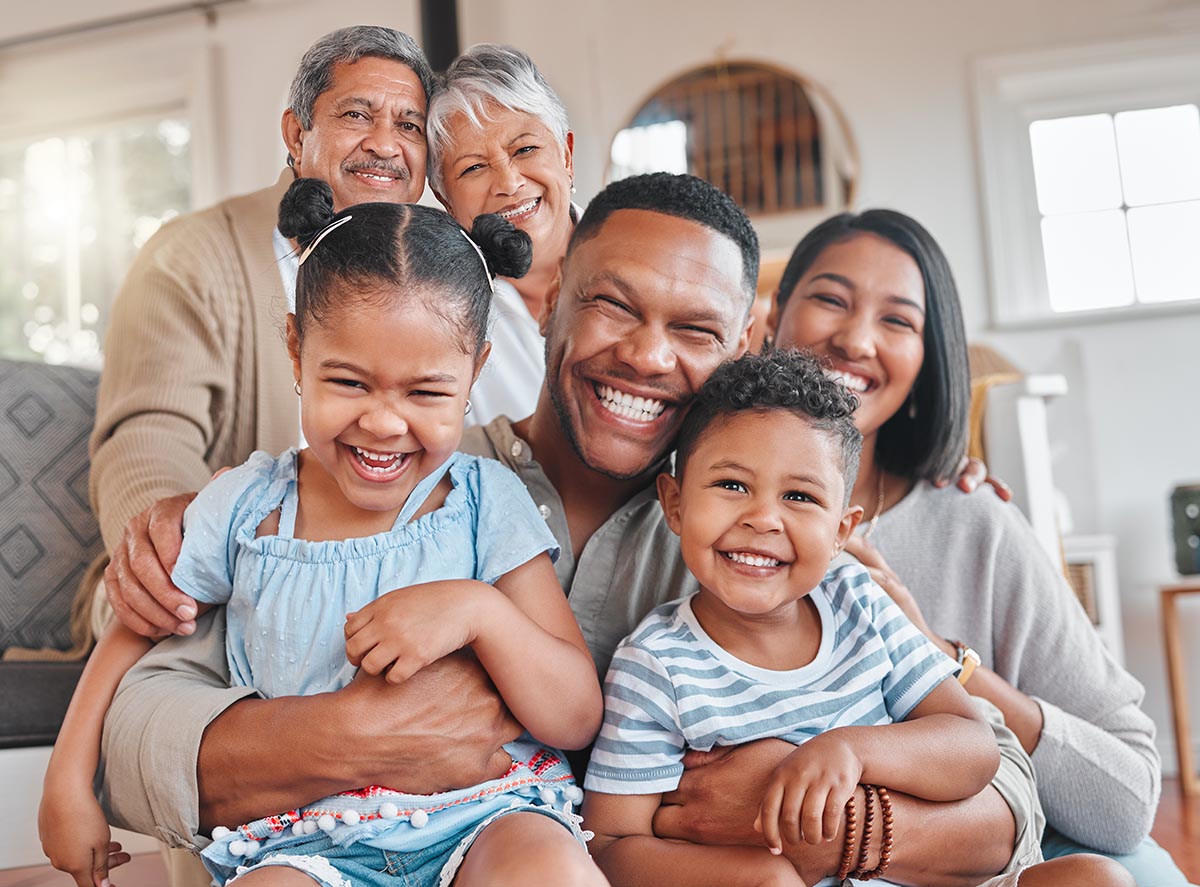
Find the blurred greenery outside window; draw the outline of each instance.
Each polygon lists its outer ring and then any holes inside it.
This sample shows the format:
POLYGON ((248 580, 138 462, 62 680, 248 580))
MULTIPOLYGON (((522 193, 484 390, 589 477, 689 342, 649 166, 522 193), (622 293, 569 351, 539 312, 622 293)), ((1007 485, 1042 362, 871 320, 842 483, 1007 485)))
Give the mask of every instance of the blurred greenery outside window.
POLYGON ((99 368, 110 306, 137 251, 165 221, 190 209, 191 181, 191 125, 180 113, 161 113, 37 137, 0 142, 0 353, 5 357, 99 368))

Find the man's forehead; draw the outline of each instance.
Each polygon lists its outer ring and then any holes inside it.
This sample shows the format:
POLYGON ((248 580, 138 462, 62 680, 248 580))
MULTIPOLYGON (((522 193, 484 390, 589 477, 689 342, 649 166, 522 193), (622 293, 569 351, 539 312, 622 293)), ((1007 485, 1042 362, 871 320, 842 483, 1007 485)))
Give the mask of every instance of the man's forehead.
POLYGON ((621 209, 613 212, 591 236, 571 250, 564 263, 563 276, 585 286, 589 283, 610 283, 632 296, 651 297, 655 290, 683 285, 696 291, 709 293, 714 301, 730 303, 740 313, 747 298, 742 286, 743 260, 739 246, 729 237, 694 220, 643 209, 621 209))
POLYGON ((338 98, 361 91, 363 100, 377 102, 379 89, 394 91, 399 81, 414 92, 413 98, 424 107, 426 101, 425 90, 417 73, 408 65, 400 60, 375 56, 365 56, 353 61, 342 60, 334 64, 329 82, 318 98, 335 92, 338 98))

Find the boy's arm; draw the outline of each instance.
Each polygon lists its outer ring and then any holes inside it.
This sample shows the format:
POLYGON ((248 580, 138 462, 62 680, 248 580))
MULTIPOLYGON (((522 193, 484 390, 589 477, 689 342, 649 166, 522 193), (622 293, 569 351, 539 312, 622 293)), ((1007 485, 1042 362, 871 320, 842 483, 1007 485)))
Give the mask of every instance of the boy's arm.
POLYGON ((804 887, 804 882, 786 858, 772 855, 763 847, 711 846, 660 839, 651 834, 651 820, 661 801, 661 794, 635 795, 613 795, 590 791, 586 794, 582 813, 586 827, 595 832, 589 851, 608 879, 621 887, 685 884, 692 887, 804 887))
POLYGON ((93 783, 98 765, 104 719, 119 683, 129 669, 152 646, 151 642, 118 623, 110 627, 99 640, 83 671, 60 730, 47 768, 38 822, 43 851, 55 867, 70 874, 81 887, 99 883, 106 878, 110 863, 116 865, 128 860, 117 845, 110 844, 111 831, 93 794, 93 783))

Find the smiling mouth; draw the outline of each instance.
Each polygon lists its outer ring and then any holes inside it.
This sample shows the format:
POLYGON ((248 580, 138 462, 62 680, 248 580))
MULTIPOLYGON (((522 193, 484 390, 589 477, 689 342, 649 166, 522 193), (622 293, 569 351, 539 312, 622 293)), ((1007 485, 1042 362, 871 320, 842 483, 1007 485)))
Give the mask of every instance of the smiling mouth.
POLYGON ((783 562, 779 560, 762 555, 746 552, 729 552, 721 551, 720 554, 726 559, 738 564, 751 567, 770 568, 782 566, 783 562))
POLYGON ((348 445, 357 466, 366 479, 372 480, 385 481, 391 480, 403 473, 411 461, 412 453, 382 453, 348 445))
POLYGON ((390 174, 378 171, 374 171, 367 169, 351 169, 350 172, 355 176, 370 182, 382 184, 393 184, 403 181, 405 177, 398 173, 390 174))
POLYGON ((533 214, 539 206, 542 199, 541 197, 536 197, 509 209, 504 210, 496 213, 502 218, 512 223, 520 220, 533 214))
POLYGON ((855 394, 861 394, 866 393, 875 387, 871 381, 860 376, 840 370, 832 369, 825 371, 826 377, 839 383, 855 394))
POLYGON ((601 383, 593 383, 593 388, 600 403, 607 411, 619 417, 637 422, 649 423, 655 421, 664 411, 667 404, 663 401, 630 394, 601 383))

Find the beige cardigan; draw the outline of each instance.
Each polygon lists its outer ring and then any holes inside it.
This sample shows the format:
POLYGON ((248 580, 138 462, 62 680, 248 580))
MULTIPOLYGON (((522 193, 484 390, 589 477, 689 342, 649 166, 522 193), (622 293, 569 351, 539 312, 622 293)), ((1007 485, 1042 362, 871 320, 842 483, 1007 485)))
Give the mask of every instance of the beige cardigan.
MULTIPOLYGON (((274 186, 182 217, 163 226, 140 251, 113 306, 105 348, 105 367, 100 381, 95 426, 90 443, 90 497, 108 550, 113 549, 129 519, 160 498, 201 488, 217 468, 241 464, 256 448, 276 453, 297 442, 298 410, 283 333, 287 304, 272 242, 279 202, 294 176, 286 169, 274 186)), ((101 563, 88 572, 81 595, 90 597, 101 563)))

